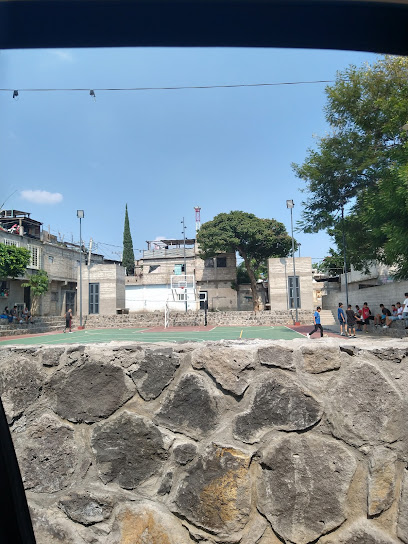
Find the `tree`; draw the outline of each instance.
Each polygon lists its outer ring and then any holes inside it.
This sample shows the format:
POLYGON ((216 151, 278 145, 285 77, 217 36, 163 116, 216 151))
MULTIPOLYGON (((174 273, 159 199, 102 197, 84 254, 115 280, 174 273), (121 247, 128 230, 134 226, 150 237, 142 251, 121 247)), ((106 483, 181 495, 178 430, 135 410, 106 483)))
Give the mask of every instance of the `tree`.
MULTIPOLYGON (((329 276, 336 276, 344 272, 344 258, 343 254, 334 250, 335 249, 329 248, 329 255, 324 258, 319 264, 313 264, 312 267, 317 269, 319 272, 327 274, 329 276)), ((349 267, 347 267, 347 271, 349 271, 349 267)))
POLYGON ((8 277, 15 278, 24 274, 29 263, 31 255, 28 249, 14 246, 8 246, 0 242, 0 277, 5 279, 8 277))
POLYGON ((264 219, 258 218, 253 214, 240 211, 232 211, 228 213, 220 213, 211 221, 204 223, 198 232, 197 239, 200 249, 200 255, 202 259, 214 257, 219 253, 236 252, 242 257, 250 281, 253 300, 254 310, 259 310, 262 304, 256 288, 256 276, 255 272, 268 257, 285 257, 290 253, 292 240, 288 234, 283 224, 273 219, 264 219))
POLYGON ((125 268, 126 266, 126 275, 133 275, 134 273, 135 261, 133 248, 133 244, 130 230, 127 205, 126 203, 125 217, 123 237, 123 252, 122 263, 125 268))
POLYGON ((396 266, 396 277, 408 278, 408 246, 406 233, 408 224, 407 183, 408 144, 406 131, 401 128, 408 122, 408 58, 386 56, 371 66, 366 64, 359 68, 351 66, 343 72, 338 73, 334 85, 327 87, 326 119, 331 127, 331 132, 317 141, 317 149, 309 150, 303 165, 293 165, 296 175, 305 181, 307 196, 300 226, 306 232, 317 232, 324 228, 333 236, 339 248, 342 248, 343 224, 339 210, 346 208, 344 224, 348 260, 359 270, 366 269, 369 263, 377 260, 396 266))
POLYGON ((47 272, 43 270, 39 270, 37 273, 32 274, 28 282, 22 284, 22 287, 30 287, 30 292, 32 299, 32 304, 31 311, 34 316, 38 309, 40 297, 48 291, 49 287, 49 280, 47 272))

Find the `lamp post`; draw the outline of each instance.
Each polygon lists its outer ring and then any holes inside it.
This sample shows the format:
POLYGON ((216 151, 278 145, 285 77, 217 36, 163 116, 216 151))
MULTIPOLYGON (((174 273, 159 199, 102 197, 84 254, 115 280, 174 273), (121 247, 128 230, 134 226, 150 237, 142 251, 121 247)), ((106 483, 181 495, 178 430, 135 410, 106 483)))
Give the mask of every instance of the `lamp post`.
POLYGON ((80 319, 80 323, 79 328, 83 328, 82 321, 82 238, 81 221, 84 217, 84 210, 77 210, 77 218, 79 218, 80 230, 80 248, 79 271, 79 297, 80 319))
POLYGON ((347 262, 346 243, 345 232, 344 211, 344 205, 345 203, 343 199, 340 201, 341 209, 342 227, 343 249, 343 261, 345 282, 346 300, 346 305, 348 306, 349 301, 348 292, 348 288, 347 267, 347 262))
POLYGON ((295 320, 295 325, 299 324, 298 315, 297 291, 295 260, 294 238, 293 233, 293 216, 294 200, 286 200, 286 204, 288 209, 290 209, 291 219, 291 227, 292 247, 293 269, 293 285, 292 283, 293 291, 293 295, 295 306, 296 317, 295 320))

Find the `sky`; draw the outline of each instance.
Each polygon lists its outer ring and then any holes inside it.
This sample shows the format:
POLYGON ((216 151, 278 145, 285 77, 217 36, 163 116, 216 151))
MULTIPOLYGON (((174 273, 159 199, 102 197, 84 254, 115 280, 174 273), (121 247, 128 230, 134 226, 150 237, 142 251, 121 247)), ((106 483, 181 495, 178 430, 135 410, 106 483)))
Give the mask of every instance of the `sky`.
MULTIPOLYGON (((83 208, 82 236, 86 246, 93 238, 93 248, 107 257, 120 259, 122 248, 125 207, 127 203, 135 256, 140 257, 139 250, 146 249, 146 241, 161 238, 182 238, 182 220, 185 219, 187 238, 195 235, 195 206, 201 206, 201 223, 211 220, 219 213, 239 210, 283 222, 290 233, 290 212, 286 207, 286 199, 294 199, 293 223, 301 218, 304 183, 295 177, 291 164, 304 162, 308 148, 316 147, 316 138, 330 131, 324 117, 325 83, 314 84, 177 90, 110 91, 96 89, 148 87, 202 86, 334 80, 338 70, 376 60, 377 55, 357 52, 287 49, 207 48, 103 48, 89 49, 13 50, 0 52, 0 207, 30 212, 32 218, 42 222, 44 229, 69 242, 79 240, 79 222, 75 211, 83 208), (63 90, 30 92, 22 89, 67 89, 63 90), (13 90, 18 90, 18 96, 13 99, 13 90), (95 99, 88 93, 95 89, 95 99)), ((333 243, 324 232, 313 235, 295 231, 302 258, 308 256, 315 262, 325 257, 333 243)))

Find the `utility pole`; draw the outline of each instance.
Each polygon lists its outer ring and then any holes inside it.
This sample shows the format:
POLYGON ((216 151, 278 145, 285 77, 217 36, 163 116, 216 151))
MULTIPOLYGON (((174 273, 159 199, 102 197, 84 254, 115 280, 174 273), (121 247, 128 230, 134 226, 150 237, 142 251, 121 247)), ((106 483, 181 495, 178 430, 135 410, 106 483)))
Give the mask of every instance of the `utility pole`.
POLYGON ((184 269, 185 289, 184 287, 185 294, 184 292, 185 300, 185 312, 187 313, 188 309, 187 292, 187 288, 186 267, 186 240, 185 231, 186 229, 184 217, 183 216, 183 220, 181 222, 183 226, 183 249, 184 269))
POLYGON ((81 221, 84 217, 84 210, 77 210, 77 218, 79 218, 80 230, 80 249, 79 247, 80 252, 79 259, 80 257, 79 264, 79 293, 80 313, 80 323, 79 328, 81 329, 83 328, 82 319, 82 238, 81 221))
POLYGON ((291 218, 291 228, 292 246, 293 268, 293 295, 295 306, 296 317, 295 320, 295 325, 299 324, 298 313, 298 308, 297 287, 295 261, 294 237, 293 234, 293 216, 294 200, 287 200, 286 202, 287 206, 290 210, 291 218))

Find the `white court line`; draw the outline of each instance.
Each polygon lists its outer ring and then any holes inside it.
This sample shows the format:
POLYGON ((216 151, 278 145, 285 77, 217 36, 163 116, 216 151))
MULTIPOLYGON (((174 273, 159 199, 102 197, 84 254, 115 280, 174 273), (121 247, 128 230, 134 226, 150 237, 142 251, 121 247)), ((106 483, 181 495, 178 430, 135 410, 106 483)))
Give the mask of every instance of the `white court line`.
POLYGON ((307 337, 307 334, 301 333, 297 331, 294 331, 294 330, 287 326, 283 325, 283 327, 284 327, 291 331, 292 332, 293 332, 302 336, 307 337))

